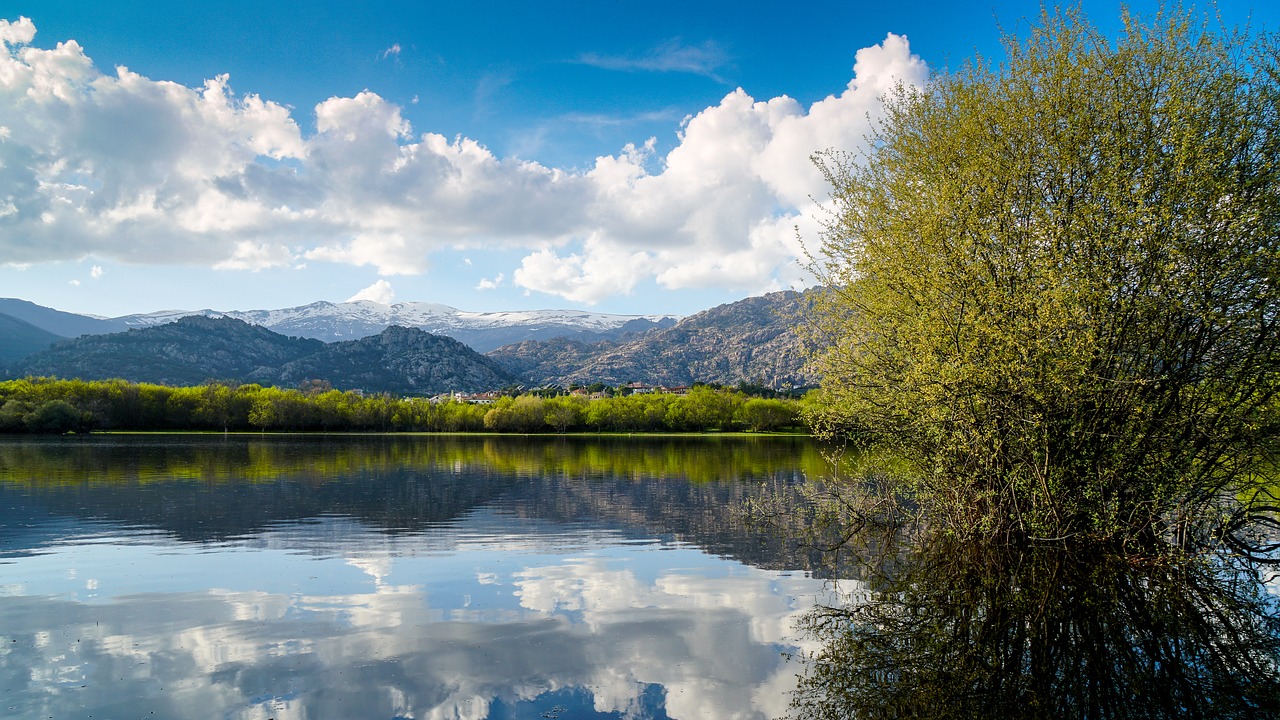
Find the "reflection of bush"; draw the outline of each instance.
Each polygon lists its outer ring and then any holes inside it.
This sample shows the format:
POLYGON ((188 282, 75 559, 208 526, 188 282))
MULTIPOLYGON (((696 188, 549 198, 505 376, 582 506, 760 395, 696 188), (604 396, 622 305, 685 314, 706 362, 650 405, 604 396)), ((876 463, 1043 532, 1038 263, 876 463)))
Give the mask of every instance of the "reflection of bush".
POLYGON ((1192 556, 1173 550, 1138 563, 1119 548, 1087 543, 1051 543, 1018 547, 993 543, 961 543, 941 532, 919 539, 870 590, 841 607, 822 608, 808 615, 804 627, 825 645, 810 657, 794 705, 798 718, 1079 718, 1272 717, 1280 704, 1280 618, 1253 565, 1230 556, 1192 556))

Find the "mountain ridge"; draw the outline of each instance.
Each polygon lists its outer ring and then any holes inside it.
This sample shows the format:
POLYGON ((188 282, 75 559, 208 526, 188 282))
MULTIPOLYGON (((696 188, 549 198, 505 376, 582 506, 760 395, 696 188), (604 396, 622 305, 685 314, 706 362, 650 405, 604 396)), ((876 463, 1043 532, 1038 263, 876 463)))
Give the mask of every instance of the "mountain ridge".
POLYGON ((199 310, 164 310, 105 318, 66 313, 20 299, 0 299, 0 311, 61 337, 75 337, 86 334, 103 334, 170 323, 188 316, 231 317, 287 335, 333 342, 377 335, 391 326, 414 327, 432 334, 453 337, 481 353, 516 342, 574 336, 590 339, 618 339, 636 331, 673 326, 680 317, 660 314, 627 315, 568 309, 488 311, 466 311, 440 303, 422 302, 378 303, 366 300, 342 302, 318 301, 299 306, 270 310, 224 311, 207 308, 199 310))
POLYGON ((587 333, 598 334, 602 337, 615 337, 620 328, 639 321, 649 327, 672 326, 677 318, 660 315, 625 315, 566 309, 495 311, 464 311, 442 303, 422 302, 379 303, 367 300, 340 302, 319 301, 299 306, 273 310, 219 311, 208 309, 196 311, 171 310, 123 316, 113 319, 132 327, 141 327, 170 322, 186 316, 232 317, 285 334, 331 342, 371 336, 393 326, 418 328, 432 334, 450 336, 482 352, 513 342, 587 333))
POLYGON ((672 327, 650 331, 622 341, 603 340, 588 342, 567 338, 519 343, 496 349, 486 354, 512 373, 526 377, 534 384, 573 384, 642 382, 649 385, 678 386, 700 382, 730 384, 749 382, 776 388, 816 385, 818 377, 806 368, 806 355, 796 325, 816 290, 801 291, 782 291, 723 304, 682 319, 672 327))
MULTIPOLYGON (((660 386, 687 386, 697 382, 729 384, 752 383, 779 389, 813 386, 818 378, 804 366, 806 355, 796 328, 815 290, 775 292, 720 305, 676 321, 653 322, 652 316, 625 316, 569 311, 529 311, 485 314, 492 325, 512 321, 512 317, 552 319, 557 314, 580 323, 578 327, 561 326, 552 337, 538 337, 535 326, 497 328, 520 336, 517 342, 505 344, 482 355, 456 338, 395 325, 355 339, 331 342, 281 333, 262 324, 270 320, 282 325, 288 312, 310 318, 307 307, 331 316, 340 305, 323 301, 283 311, 260 311, 257 324, 216 311, 163 311, 149 314, 145 325, 112 335, 89 335, 63 342, 21 360, 9 359, 9 375, 31 374, 102 379, 113 377, 169 384, 197 384, 213 378, 289 386, 306 380, 325 379, 336 387, 408 394, 495 389, 522 382, 533 386, 641 383, 660 386), (602 332, 581 326, 606 327, 627 319, 602 332)), ((430 316, 461 311, 435 303, 398 304, 403 319, 422 321, 430 316)), ((384 320, 389 306, 362 300, 346 307, 384 320)), ((0 324, 0 344, 9 343, 0 324)), ((44 316, 65 320, 56 310, 44 316)))
POLYGON ((46 348, 63 338, 30 323, 6 314, 0 313, 0 338, 4 338, 0 345, 0 367, 46 348))
POLYGON ((110 334, 83 336, 61 342, 10 365, 7 376, 51 376, 89 380, 121 379, 170 385, 198 385, 209 380, 230 381, 290 387, 307 380, 323 380, 338 389, 411 395, 485 390, 513 383, 516 379, 488 359, 456 341, 414 329, 393 327, 376 336, 328 344, 309 338, 289 337, 235 318, 192 315, 167 323, 110 334))

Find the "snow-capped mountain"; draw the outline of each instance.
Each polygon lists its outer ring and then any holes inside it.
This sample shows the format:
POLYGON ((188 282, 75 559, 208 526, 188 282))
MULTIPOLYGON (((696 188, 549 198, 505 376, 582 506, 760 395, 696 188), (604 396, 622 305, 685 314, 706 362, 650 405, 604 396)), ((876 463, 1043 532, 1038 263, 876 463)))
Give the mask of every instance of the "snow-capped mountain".
POLYGON ((548 310, 481 312, 465 311, 438 303, 405 302, 388 305, 362 300, 342 303, 317 302, 297 307, 273 310, 219 311, 208 309, 197 311, 170 310, 115 318, 130 327, 143 327, 172 322, 185 316, 231 317, 287 335, 313 338, 328 341, 351 340, 377 334, 393 325, 419 328, 429 333, 451 336, 482 353, 509 343, 588 334, 608 338, 624 333, 674 325, 678 317, 657 315, 623 315, 564 309, 548 310))

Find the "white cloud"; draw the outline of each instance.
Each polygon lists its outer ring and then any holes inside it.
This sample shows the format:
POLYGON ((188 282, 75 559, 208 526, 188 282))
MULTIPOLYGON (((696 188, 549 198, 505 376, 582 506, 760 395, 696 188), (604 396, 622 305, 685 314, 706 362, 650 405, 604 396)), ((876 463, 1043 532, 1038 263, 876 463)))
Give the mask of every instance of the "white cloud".
POLYGON ((30 43, 34 38, 36 30, 33 21, 26 17, 21 17, 16 21, 0 20, 0 43, 8 45, 20 45, 30 43))
POLYGON ((387 48, 381 53, 380 58, 385 59, 389 57, 394 57, 398 58, 402 51, 402 49, 399 43, 396 43, 387 48))
POLYGON ((98 265, 93 265, 90 270, 90 277, 94 279, 98 279, 102 277, 104 273, 104 271, 102 267, 98 265))
MULTIPOLYGON (((329 99, 314 107, 315 133, 305 137, 289 108, 254 95, 236 95, 224 74, 196 88, 146 78, 125 68, 102 74, 73 39, 48 50, 32 46, 34 23, 0 21, 0 255, 7 265, 96 258, 137 263, 188 263, 233 270, 296 266, 302 260, 375 267, 382 276, 425 273, 434 254, 446 249, 525 250, 527 255, 504 275, 519 287, 587 303, 630 292, 643 280, 669 287, 716 287, 755 292, 802 282, 794 227, 809 233, 827 190, 808 156, 827 147, 856 149, 880 109, 880 97, 895 80, 922 83, 928 71, 899 35, 857 52, 853 78, 840 93, 806 107, 786 96, 759 101, 739 89, 682 122, 677 146, 660 158, 653 141, 598 158, 586 172, 496 156, 476 140, 415 131, 395 104, 370 91, 329 99)), ((588 58, 598 65, 652 71, 714 72, 725 60, 716 46, 669 43, 635 59, 588 58)))
POLYGON ((652 264, 650 255, 642 251, 631 251, 593 236, 584 243, 583 252, 561 257, 548 247, 524 257, 521 266, 512 273, 515 284, 527 289, 557 295, 569 300, 591 304, 613 295, 630 293, 639 279, 645 275, 652 264))
POLYGON ((78 280, 70 280, 68 283, 69 285, 78 287, 82 283, 78 280))
POLYGON ((370 301, 385 305, 389 305, 393 303, 395 298, 395 293, 390 283, 384 279, 379 279, 371 285, 361 290, 350 298, 345 302, 370 301))
POLYGON ((293 261, 293 255, 287 247, 278 244, 256 243, 249 241, 240 241, 235 244, 229 257, 214 264, 213 268, 221 270, 259 270, 274 267, 288 267, 293 261))
POLYGON ((475 289, 480 290, 490 290, 495 289, 503 283, 505 279, 505 274, 500 272, 492 280, 483 278, 480 280, 475 289))
POLYGON ((627 257, 629 252, 643 254, 633 271, 649 275, 666 288, 729 287, 758 292, 805 283, 808 279, 795 260, 802 256, 796 231, 813 238, 823 211, 824 180, 809 158, 816 151, 831 147, 856 149, 880 112, 882 95, 898 80, 916 84, 927 80, 927 67, 910 53, 906 38, 889 34, 883 44, 857 52, 854 78, 842 93, 817 102, 807 111, 788 96, 758 102, 740 89, 685 121, 680 144, 665 157, 661 172, 652 175, 644 169, 653 146, 627 147, 619 156, 600 157, 588 175, 596 189, 592 221, 599 230, 593 242, 563 254, 545 247, 529 255, 513 278, 519 286, 587 302, 634 287, 634 281, 618 283, 604 268, 614 268, 609 262, 588 263, 588 258, 627 257))

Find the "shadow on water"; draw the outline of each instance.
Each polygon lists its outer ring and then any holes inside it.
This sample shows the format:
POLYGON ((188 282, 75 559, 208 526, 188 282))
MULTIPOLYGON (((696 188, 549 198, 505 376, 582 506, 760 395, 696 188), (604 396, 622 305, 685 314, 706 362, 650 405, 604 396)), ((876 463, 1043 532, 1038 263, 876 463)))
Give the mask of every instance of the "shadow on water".
POLYGON ((1169 549, 1137 559, 1094 545, 1055 543, 1016 546, 953 541, 936 532, 916 540, 907 551, 873 559, 882 571, 837 606, 823 606, 807 615, 803 626, 823 647, 806 657, 806 672, 794 699, 793 714, 803 718, 906 718, 910 717, 1007 718, 1275 718, 1280 711, 1280 618, 1274 569, 1224 553, 1190 555, 1169 549))

